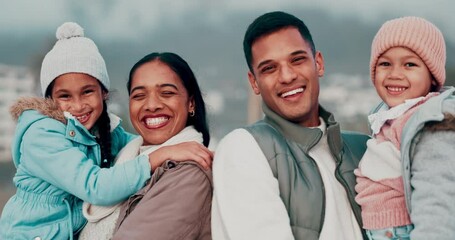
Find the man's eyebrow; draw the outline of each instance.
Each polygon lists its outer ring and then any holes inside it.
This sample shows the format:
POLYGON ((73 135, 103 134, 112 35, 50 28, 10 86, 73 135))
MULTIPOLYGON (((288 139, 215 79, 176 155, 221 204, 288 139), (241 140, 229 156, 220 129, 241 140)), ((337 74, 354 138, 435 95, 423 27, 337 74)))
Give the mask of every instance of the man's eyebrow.
POLYGON ((258 69, 264 65, 265 65, 273 61, 271 60, 265 60, 261 62, 257 65, 256 69, 257 68, 258 69))
MULTIPOLYGON (((304 55, 308 54, 308 52, 304 50, 298 50, 293 52, 289 55, 293 56, 301 54, 306 54, 304 55)), ((261 62, 257 65, 256 69, 257 68, 258 69, 264 65, 268 64, 269 63, 273 61, 271 60, 265 60, 261 62)))

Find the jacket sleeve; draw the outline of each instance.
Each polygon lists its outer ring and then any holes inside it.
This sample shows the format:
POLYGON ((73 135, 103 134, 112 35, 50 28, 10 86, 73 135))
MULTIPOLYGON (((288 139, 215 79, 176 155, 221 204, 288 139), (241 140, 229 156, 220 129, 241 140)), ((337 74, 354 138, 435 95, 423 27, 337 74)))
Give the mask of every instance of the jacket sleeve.
POLYGON ((415 228, 411 233, 411 239, 415 240, 426 239, 453 239, 455 236, 455 206, 454 202, 455 190, 455 131, 425 131, 417 145, 414 157, 411 166, 411 184, 412 188, 411 201, 411 220, 414 224, 415 228))
POLYGON ((212 231, 213 239, 285 239, 294 239, 291 228, 288 213, 280 197, 280 193, 277 179, 273 175, 270 167, 263 153, 251 134, 243 129, 237 129, 226 136, 218 145, 213 163, 214 193, 212 204, 212 231))
POLYGON ((192 239, 210 239, 210 232, 206 232, 204 236, 200 236, 202 229, 210 229, 210 216, 212 193, 212 188, 211 181, 200 168, 191 164, 186 165, 180 165, 165 172, 158 181, 152 186, 130 214, 124 219, 117 231, 112 239, 173 239, 177 240, 192 239))
POLYGON ((138 157, 131 161, 108 168, 101 168, 97 165, 95 160, 87 157, 86 149, 81 149, 64 136, 65 128, 63 124, 57 125, 53 119, 43 119, 32 124, 23 136, 21 146, 21 162, 19 167, 21 167, 32 176, 39 178, 85 201, 98 205, 113 205, 125 199, 130 195, 142 188, 146 180, 150 178, 150 167, 147 156, 138 157))
POLYGON ((119 125, 112 131, 111 136, 112 134, 112 139, 116 139, 112 142, 112 153, 114 157, 120 152, 123 147, 127 145, 130 141, 139 136, 125 131, 123 127, 119 125))

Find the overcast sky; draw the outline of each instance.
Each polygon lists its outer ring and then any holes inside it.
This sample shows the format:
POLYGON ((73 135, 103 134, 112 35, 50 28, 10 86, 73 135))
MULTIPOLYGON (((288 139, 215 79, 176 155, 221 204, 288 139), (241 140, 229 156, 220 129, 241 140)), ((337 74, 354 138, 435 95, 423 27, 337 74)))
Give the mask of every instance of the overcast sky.
POLYGON ((18 33, 32 30, 49 29, 53 30, 63 22, 74 18, 74 7, 91 19, 91 29, 98 29, 101 38, 105 37, 110 38, 114 36, 121 38, 132 39, 140 34, 141 29, 147 29, 159 27, 164 18, 169 22, 169 15, 178 24, 183 24, 191 19, 185 19, 185 12, 204 9, 208 21, 214 24, 222 23, 229 17, 229 13, 249 11, 253 13, 284 9, 290 9, 294 6, 301 6, 320 9, 330 12, 334 17, 341 16, 357 17, 363 21, 374 21, 386 15, 393 17, 408 15, 414 15, 424 17, 433 22, 442 29, 444 34, 448 40, 455 42, 455 2, 451 0, 328 0, 309 1, 305 0, 230 0, 135 0, 72 0, 68 1, 58 0, 1 0, 0 17, 0 31, 14 33, 18 33))
MULTIPOLYGON (((40 67, 29 63, 44 55, 55 42, 55 30, 65 21, 75 21, 83 26, 88 36, 96 41, 102 52, 107 62, 111 80, 117 87, 120 97, 127 94, 123 88, 126 74, 134 62, 150 50, 170 50, 178 53, 188 60, 198 76, 198 80, 206 91, 222 92, 230 101, 225 101, 227 112, 220 108, 221 115, 212 117, 212 126, 225 127, 214 134, 220 136, 233 127, 244 124, 245 115, 245 99, 238 96, 247 96, 246 68, 241 47, 241 40, 248 24, 259 15, 268 11, 281 10, 299 14, 309 26, 313 36, 319 37, 317 44, 319 48, 324 50, 327 72, 337 76, 342 72, 341 82, 345 83, 346 79, 360 79, 359 82, 368 84, 368 62, 371 40, 374 33, 384 21, 393 18, 412 15, 426 18, 441 29, 447 42, 455 43, 455 0, 260 0, 0 0, 0 50, 0 64, 14 64, 40 67)), ((351 99, 360 99, 364 102, 365 96, 356 97, 351 93, 370 94, 363 91, 351 91, 353 87, 362 84, 344 84, 351 99)), ((215 99, 209 98, 210 107, 217 109, 215 99)), ((335 81, 335 77, 326 76, 326 79, 335 81)), ((358 101, 350 105, 357 107, 358 101)), ((336 88, 337 93, 343 92, 336 88)), ((127 101, 120 101, 123 105, 127 101)), ((455 54, 449 54, 449 58, 455 54)))

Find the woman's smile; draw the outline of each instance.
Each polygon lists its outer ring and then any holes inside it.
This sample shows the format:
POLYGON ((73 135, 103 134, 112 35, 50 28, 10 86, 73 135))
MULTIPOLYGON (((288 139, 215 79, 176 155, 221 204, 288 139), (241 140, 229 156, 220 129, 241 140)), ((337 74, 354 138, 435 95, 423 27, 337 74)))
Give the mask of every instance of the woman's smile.
POLYGON ((143 121, 145 124, 147 128, 151 128, 154 129, 164 127, 168 122, 170 118, 168 117, 170 116, 160 116, 152 117, 146 116, 143 121))

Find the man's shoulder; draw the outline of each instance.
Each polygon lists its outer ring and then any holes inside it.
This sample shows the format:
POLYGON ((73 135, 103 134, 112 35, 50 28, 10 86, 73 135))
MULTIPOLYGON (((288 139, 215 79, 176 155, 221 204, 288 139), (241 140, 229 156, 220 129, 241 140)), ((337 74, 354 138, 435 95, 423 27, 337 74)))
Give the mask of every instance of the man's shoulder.
POLYGON ((259 121, 251 125, 245 126, 244 129, 250 133, 256 140, 258 142, 263 142, 268 140, 271 141, 276 142, 280 142, 285 140, 285 138, 281 132, 280 131, 264 121, 259 121))
POLYGON ((254 157, 267 158, 268 160, 268 156, 272 156, 276 155, 277 149, 283 149, 279 146, 285 145, 281 141, 277 141, 275 137, 265 134, 258 135, 249 131, 245 128, 239 128, 232 131, 225 136, 221 140, 217 146, 215 153, 215 158, 223 158, 227 156, 234 157, 232 156, 238 157, 238 155, 254 157))
POLYGON ((246 130, 242 128, 238 128, 230 132, 225 136, 221 140, 217 145, 214 157, 214 166, 213 171, 216 172, 217 166, 224 166, 227 164, 243 164, 243 161, 239 161, 239 159, 248 159, 247 162, 254 162, 260 159, 265 158, 263 153, 255 138, 246 130))
POLYGON ((245 129, 243 128, 238 128, 236 129, 235 129, 230 132, 223 137, 218 144, 217 148, 222 147, 228 145, 235 145, 240 144, 245 141, 254 140, 253 136, 245 129))

